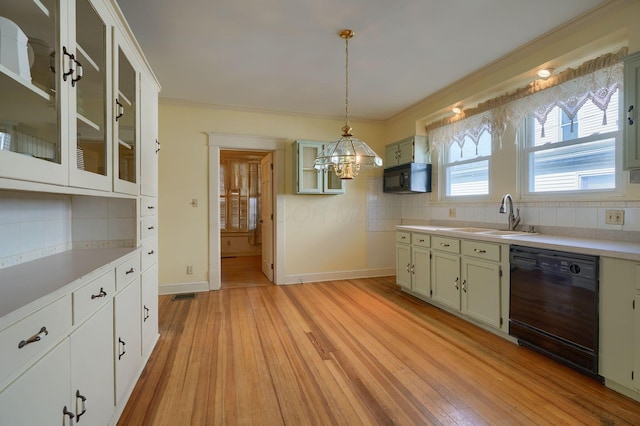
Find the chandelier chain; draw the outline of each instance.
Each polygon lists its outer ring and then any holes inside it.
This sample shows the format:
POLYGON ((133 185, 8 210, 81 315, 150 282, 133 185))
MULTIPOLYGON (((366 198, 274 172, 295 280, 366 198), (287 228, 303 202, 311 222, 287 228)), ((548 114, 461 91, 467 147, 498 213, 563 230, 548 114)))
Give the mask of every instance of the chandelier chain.
POLYGON ((349 106, 348 102, 349 92, 349 50, 348 46, 349 42, 348 36, 345 40, 345 58, 346 56, 345 65, 345 125, 349 127, 349 106))

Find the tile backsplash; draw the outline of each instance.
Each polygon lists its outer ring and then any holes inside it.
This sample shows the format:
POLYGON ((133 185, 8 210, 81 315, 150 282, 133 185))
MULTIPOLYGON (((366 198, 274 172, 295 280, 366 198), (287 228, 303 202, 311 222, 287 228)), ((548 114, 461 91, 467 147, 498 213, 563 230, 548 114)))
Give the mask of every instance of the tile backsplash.
MULTIPOLYGON (((519 229, 526 230, 532 225, 538 232, 579 237, 622 240, 629 241, 640 241, 640 201, 584 202, 517 202, 513 206, 520 209, 521 220, 519 229), (624 210, 624 225, 605 224, 606 209, 624 210)), ((369 232, 394 231, 397 224, 432 224, 446 226, 482 226, 494 228, 505 228, 507 224, 507 215, 499 213, 499 202, 483 202, 458 204, 452 203, 430 203, 430 194, 386 194, 382 192, 382 177, 369 177, 367 183, 367 228, 369 232)))
POLYGON ((0 269, 5 268, 75 248, 116 247, 135 245, 136 225, 136 200, 9 191, 0 191, 0 269))

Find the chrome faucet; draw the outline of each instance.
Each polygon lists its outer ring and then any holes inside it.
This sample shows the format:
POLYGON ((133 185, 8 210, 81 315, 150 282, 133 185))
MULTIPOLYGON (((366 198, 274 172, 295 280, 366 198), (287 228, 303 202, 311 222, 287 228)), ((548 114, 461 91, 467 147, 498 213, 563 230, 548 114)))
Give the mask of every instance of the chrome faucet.
POLYGON ((519 207, 516 211, 516 216, 514 216, 513 207, 513 200, 511 195, 507 193, 503 197, 501 203, 500 210, 499 208, 499 213, 503 214, 507 213, 507 202, 509 202, 508 219, 508 230, 515 230, 519 223, 521 219, 519 213, 519 207))

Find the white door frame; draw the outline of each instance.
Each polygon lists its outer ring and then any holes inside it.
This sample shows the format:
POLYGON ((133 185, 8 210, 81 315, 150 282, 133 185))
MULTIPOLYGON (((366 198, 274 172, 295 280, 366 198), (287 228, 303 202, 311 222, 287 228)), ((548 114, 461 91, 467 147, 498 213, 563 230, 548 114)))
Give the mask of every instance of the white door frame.
POLYGON ((220 206, 219 199, 220 177, 219 173, 220 155, 220 150, 250 150, 273 151, 274 177, 274 198, 273 202, 274 224, 274 284, 284 284, 284 260, 280 258, 284 251, 284 197, 285 193, 284 162, 286 143, 285 139, 277 138, 218 133, 208 133, 209 159, 209 290, 219 290, 221 286, 221 275, 220 206))

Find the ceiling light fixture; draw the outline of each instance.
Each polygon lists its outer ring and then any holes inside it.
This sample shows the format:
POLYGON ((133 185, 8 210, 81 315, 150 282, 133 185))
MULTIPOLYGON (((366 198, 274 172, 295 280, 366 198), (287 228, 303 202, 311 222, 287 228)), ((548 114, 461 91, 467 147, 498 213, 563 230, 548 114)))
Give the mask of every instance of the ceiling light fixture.
POLYGON ((545 79, 550 77, 554 69, 552 68, 544 68, 537 71, 537 73, 538 77, 545 79))
POLYGON ((348 42, 354 35, 354 31, 347 29, 340 31, 339 36, 345 40, 345 54, 346 58, 345 73, 345 124, 342 128, 342 137, 337 141, 329 143, 314 161, 315 168, 328 170, 332 169, 340 179, 352 179, 357 176, 361 168, 373 168, 382 166, 382 159, 364 142, 354 137, 349 122, 349 108, 348 104, 349 86, 349 78, 348 69, 349 61, 348 42))

